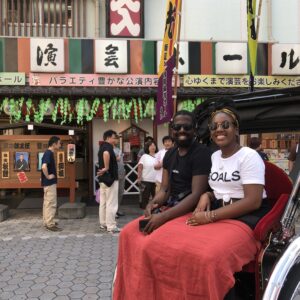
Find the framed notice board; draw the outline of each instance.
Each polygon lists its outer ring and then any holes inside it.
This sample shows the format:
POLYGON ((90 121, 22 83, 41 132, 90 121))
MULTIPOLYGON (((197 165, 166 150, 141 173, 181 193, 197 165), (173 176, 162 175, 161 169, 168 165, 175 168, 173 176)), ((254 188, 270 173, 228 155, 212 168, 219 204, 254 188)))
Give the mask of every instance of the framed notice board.
MULTIPOLYGON (((48 142, 51 136, 45 135, 1 135, 0 140, 0 189, 35 188, 41 188, 41 173, 42 157, 44 153, 48 148, 48 142), (20 180, 20 173, 26 177, 26 180, 20 180)), ((67 155, 68 144, 73 143, 70 136, 65 136, 57 135, 60 137, 62 146, 58 151, 54 152, 58 181, 57 187, 71 190, 70 191, 70 201, 75 202, 75 189, 76 185, 75 178, 75 164, 68 162, 65 158, 67 155)))

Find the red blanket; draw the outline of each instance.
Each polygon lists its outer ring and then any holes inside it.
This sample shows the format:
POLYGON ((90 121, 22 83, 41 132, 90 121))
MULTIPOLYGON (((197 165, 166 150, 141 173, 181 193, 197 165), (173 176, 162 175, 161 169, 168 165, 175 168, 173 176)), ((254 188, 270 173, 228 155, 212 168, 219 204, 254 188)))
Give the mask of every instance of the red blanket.
POLYGON ((246 225, 238 221, 230 220, 225 220, 210 224, 194 227, 185 225, 187 215, 171 221, 165 224, 150 235, 145 236, 138 231, 138 220, 129 223, 123 230, 120 236, 117 275, 113 298, 115 300, 173 300, 194 299, 213 300, 222 299, 234 284, 234 273, 240 271, 244 265, 253 260, 258 249, 259 244, 254 238, 252 230, 246 225))

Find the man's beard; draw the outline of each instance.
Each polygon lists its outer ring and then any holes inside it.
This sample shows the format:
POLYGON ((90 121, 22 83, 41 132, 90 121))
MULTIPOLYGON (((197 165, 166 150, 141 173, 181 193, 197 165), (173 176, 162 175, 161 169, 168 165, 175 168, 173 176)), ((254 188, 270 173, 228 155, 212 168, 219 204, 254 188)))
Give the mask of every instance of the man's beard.
POLYGON ((179 147, 184 148, 189 148, 193 142, 193 137, 183 140, 178 140, 180 139, 176 138, 176 143, 179 147))

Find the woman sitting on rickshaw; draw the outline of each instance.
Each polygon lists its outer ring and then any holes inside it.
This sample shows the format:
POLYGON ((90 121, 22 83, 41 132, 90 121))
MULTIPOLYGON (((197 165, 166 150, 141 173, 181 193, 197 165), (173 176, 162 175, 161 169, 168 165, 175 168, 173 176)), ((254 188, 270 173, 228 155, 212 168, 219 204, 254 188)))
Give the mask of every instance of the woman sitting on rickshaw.
POLYGON ((132 221, 123 231, 120 238, 118 263, 114 299, 123 300, 147 299, 168 300, 196 299, 211 300, 223 299, 235 282, 234 273, 241 271, 243 266, 253 260, 260 244, 255 239, 252 230, 261 217, 265 215, 268 211, 265 199, 264 183, 265 169, 264 163, 256 151, 239 145, 239 119, 237 113, 231 108, 223 108, 212 112, 209 122, 210 136, 220 149, 212 155, 212 168, 210 173, 209 182, 213 192, 207 192, 202 195, 196 208, 192 215, 182 216, 166 223, 149 235, 143 236, 136 231, 132 221))

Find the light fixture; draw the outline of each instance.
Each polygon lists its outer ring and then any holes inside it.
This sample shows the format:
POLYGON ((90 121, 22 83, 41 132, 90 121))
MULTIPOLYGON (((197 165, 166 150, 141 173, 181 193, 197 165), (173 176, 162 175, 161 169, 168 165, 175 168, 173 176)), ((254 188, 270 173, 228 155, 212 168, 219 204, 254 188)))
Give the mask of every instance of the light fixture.
POLYGON ((31 131, 34 130, 34 125, 32 124, 28 124, 27 127, 27 129, 31 131))
POLYGON ((74 134, 74 130, 68 130, 68 135, 73 136, 74 134))

